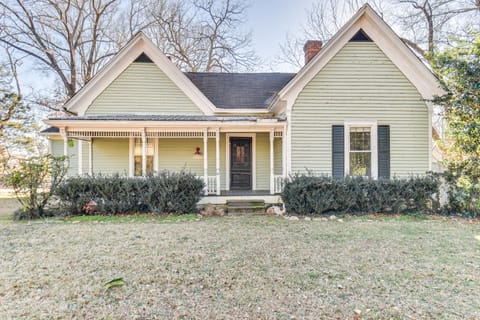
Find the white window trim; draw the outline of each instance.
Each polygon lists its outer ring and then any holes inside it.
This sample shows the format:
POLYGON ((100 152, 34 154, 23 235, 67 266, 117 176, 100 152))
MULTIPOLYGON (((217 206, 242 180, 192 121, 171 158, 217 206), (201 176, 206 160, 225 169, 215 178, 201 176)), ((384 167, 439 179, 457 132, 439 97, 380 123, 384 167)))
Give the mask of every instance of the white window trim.
POLYGON ((378 178, 378 146, 377 131, 378 125, 376 120, 345 120, 344 123, 344 153, 345 165, 344 163, 345 176, 349 176, 350 172, 350 128, 355 127, 369 127, 371 130, 371 178, 376 179, 378 178))
MULTIPOLYGON (((129 141, 129 171, 128 173, 129 177, 134 177, 134 158, 135 142, 135 138, 130 136, 129 141)), ((159 140, 158 138, 149 138, 147 137, 148 140, 153 139, 154 155, 154 162, 153 166, 154 174, 158 174, 159 169, 158 148, 159 140)))
POLYGON ((226 133, 226 181, 225 189, 228 191, 230 190, 230 138, 245 137, 252 137, 252 190, 256 190, 256 133, 226 133))

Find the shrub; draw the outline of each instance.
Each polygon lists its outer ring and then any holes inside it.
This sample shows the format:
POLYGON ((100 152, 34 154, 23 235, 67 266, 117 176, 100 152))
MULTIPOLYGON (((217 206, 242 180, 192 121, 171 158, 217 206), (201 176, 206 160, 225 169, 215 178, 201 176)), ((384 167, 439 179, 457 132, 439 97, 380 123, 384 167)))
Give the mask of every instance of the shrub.
POLYGON ((51 216, 52 212, 44 210, 50 199, 63 179, 68 168, 65 157, 57 157, 48 155, 29 158, 19 161, 17 168, 6 175, 6 185, 12 187, 18 200, 21 204, 22 208, 14 213, 14 219, 19 220, 40 218, 44 217, 51 216))
POLYGON ((450 215, 451 214, 457 214, 469 217, 480 217, 480 178, 478 174, 472 174, 472 173, 457 167, 449 166, 447 171, 442 174, 447 194, 447 203, 444 208, 444 214, 450 215))
POLYGON ((147 212, 156 213, 172 213, 179 214, 196 212, 196 203, 200 200, 204 186, 203 181, 192 174, 184 172, 163 172, 158 175, 154 176, 132 178, 124 177, 118 175, 106 176, 101 175, 82 177, 72 177, 65 181, 57 190, 57 194, 63 207, 71 214, 75 215, 88 213, 107 214, 143 213, 147 212))
POLYGON ((295 175, 286 182, 282 197, 287 211, 305 215, 318 214, 329 212, 358 214, 367 213, 405 213, 419 211, 434 210, 438 209, 438 202, 433 197, 438 194, 439 185, 437 176, 429 174, 422 177, 411 177, 407 179, 394 179, 390 180, 384 179, 375 180, 361 177, 348 177, 341 179, 337 179, 329 177, 318 177, 310 175, 295 175))

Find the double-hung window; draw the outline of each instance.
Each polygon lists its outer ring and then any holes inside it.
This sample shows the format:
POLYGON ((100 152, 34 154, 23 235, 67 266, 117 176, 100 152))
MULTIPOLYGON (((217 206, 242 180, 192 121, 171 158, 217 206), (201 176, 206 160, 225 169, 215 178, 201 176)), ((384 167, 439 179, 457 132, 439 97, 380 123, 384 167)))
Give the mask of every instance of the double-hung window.
POLYGON ((345 170, 346 175, 355 176, 360 176, 377 178, 377 126, 375 121, 366 121, 364 122, 345 122, 345 170))

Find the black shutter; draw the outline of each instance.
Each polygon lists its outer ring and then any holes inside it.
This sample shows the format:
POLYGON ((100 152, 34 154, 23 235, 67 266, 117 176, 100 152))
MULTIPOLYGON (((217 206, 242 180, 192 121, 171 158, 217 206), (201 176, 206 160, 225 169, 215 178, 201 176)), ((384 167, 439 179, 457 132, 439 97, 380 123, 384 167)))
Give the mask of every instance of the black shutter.
POLYGON ((332 177, 344 177, 344 125, 333 125, 332 128, 332 177))
POLYGON ((390 178, 390 127, 387 125, 379 125, 378 128, 378 177, 388 179, 390 178))

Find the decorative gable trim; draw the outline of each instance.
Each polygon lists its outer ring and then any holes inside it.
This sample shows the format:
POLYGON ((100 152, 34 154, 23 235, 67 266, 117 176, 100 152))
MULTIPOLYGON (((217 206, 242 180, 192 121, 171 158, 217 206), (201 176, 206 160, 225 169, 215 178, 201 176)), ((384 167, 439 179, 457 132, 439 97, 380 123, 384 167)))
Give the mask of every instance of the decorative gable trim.
POLYGON ((305 86, 312 80, 345 45, 361 31, 379 47, 380 49, 399 69, 416 88, 423 98, 430 101, 435 95, 443 95, 444 92, 440 85, 439 81, 431 71, 411 50, 396 34, 384 20, 372 9, 370 5, 365 4, 332 38, 311 61, 302 68, 298 73, 278 94, 270 109, 274 112, 278 113, 285 112, 289 115, 296 99, 305 86))
POLYGON ((212 115, 216 112, 216 108, 210 101, 160 50, 144 34, 140 32, 123 47, 111 61, 68 101, 64 106, 65 109, 80 116, 84 115, 86 111, 93 101, 132 63, 137 59, 145 56, 158 66, 191 100, 196 105, 207 115, 212 115))

